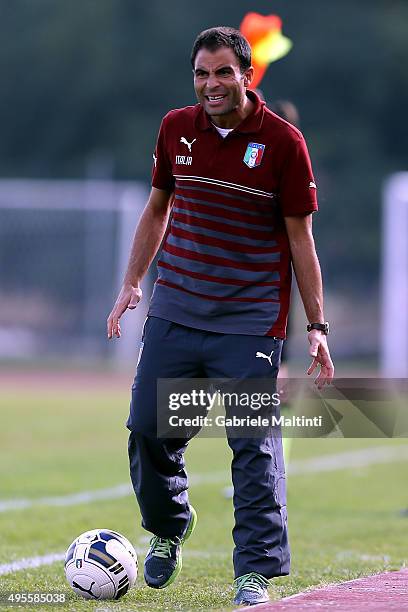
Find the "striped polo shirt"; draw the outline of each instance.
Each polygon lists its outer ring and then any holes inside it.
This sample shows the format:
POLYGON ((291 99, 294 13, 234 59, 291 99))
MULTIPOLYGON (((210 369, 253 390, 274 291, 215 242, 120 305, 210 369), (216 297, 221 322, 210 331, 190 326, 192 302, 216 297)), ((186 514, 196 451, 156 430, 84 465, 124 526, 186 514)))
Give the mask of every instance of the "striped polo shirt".
POLYGON ((270 111, 255 93, 247 91, 254 105, 253 112, 223 139, 200 104, 170 111, 162 121, 155 150, 152 183, 153 187, 173 193, 171 216, 158 263, 158 275, 148 314, 194 328, 223 333, 285 337, 291 285, 291 256, 283 217, 305 215, 317 210, 316 186, 306 145, 302 133, 270 111))

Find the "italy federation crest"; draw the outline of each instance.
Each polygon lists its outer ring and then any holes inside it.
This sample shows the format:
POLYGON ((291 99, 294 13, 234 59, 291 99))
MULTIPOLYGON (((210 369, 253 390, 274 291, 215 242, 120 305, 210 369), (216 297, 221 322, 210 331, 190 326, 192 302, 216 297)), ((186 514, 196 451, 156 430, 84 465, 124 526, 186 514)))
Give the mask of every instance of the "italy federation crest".
POLYGON ((256 167, 260 165, 263 155, 265 149, 265 145, 257 143, 249 143, 246 150, 243 161, 250 168, 256 167))

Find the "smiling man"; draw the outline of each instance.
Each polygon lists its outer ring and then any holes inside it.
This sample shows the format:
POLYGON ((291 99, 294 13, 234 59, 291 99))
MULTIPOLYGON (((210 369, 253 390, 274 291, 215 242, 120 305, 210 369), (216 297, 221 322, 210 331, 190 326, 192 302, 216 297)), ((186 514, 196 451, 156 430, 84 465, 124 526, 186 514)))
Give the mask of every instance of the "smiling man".
MULTIPOLYGON (((188 482, 183 455, 189 439, 161 439, 157 437, 157 378, 210 378, 237 379, 266 378, 276 382, 288 312, 293 264, 308 323, 309 354, 314 358, 308 372, 320 369, 316 382, 321 387, 332 380, 334 371, 327 344, 328 325, 324 318, 321 274, 312 233, 312 213, 317 210, 316 186, 306 145, 301 132, 268 110, 256 94, 248 90, 253 76, 250 45, 237 29, 221 27, 204 31, 196 38, 191 57, 198 105, 170 111, 162 121, 155 151, 151 194, 137 228, 122 289, 107 322, 109 338, 120 337, 120 318, 126 309, 135 309, 141 297, 140 283, 166 234, 158 264, 158 275, 143 333, 128 422, 130 473, 141 511, 143 526, 154 534, 145 560, 144 575, 148 586, 161 589, 170 585, 181 571, 181 548, 196 526, 196 514, 187 497, 188 482)), ((242 438, 227 436, 233 453, 232 466, 235 518, 234 537, 235 604, 251 604, 267 601, 269 578, 288 574, 290 559, 287 530, 285 477, 281 439, 279 435, 242 438)))
POLYGON ((239 60, 231 48, 223 47, 211 49, 198 46, 201 44, 196 42, 193 52, 194 85, 198 101, 209 116, 215 120, 217 126, 223 128, 234 128, 247 116, 252 112, 254 104, 246 95, 246 88, 252 80, 253 68, 244 61, 239 60))

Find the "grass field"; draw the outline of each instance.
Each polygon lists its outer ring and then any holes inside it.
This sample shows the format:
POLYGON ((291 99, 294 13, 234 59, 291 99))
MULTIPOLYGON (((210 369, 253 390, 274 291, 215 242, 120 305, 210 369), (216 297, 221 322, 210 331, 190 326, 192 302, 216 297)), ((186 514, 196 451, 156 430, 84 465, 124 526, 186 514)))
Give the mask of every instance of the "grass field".
MULTIPOLYGON (((127 431, 124 426, 128 405, 128 390, 85 388, 65 384, 47 390, 23 388, 13 392, 6 386, 2 391, 0 402, 0 501, 25 498, 29 500, 108 488, 129 482, 126 451, 127 431)), ((391 462, 324 472, 294 473, 288 477, 288 503, 292 561, 292 576, 276 580, 270 590, 271 598, 278 599, 312 587, 391 569, 398 569, 408 562, 406 540, 408 518, 400 511, 408 507, 407 466, 402 455, 391 462)), ((191 500, 198 512, 199 521, 194 535, 185 547, 183 572, 176 584, 162 591, 156 591, 144 586, 140 569, 137 585, 121 602, 86 602, 73 596, 60 610, 232 610, 232 573, 231 554, 232 502, 222 496, 221 489, 229 484, 230 452, 224 440, 197 439, 192 442, 187 454, 187 464, 194 483, 190 490, 191 500)), ((0 512, 0 565, 25 558, 62 552, 78 534, 91 528, 106 527, 122 532, 140 550, 146 550, 149 536, 140 526, 140 517, 133 495, 63 507, 39 505, 0 512)), ((0 591, 55 591, 71 594, 65 581, 62 561, 37 568, 0 575, 0 591)), ((405 440, 296 440, 292 442, 291 461, 298 465, 310 458, 364 448, 405 446, 405 440)), ((143 556, 139 553, 139 566, 143 564, 143 556)))

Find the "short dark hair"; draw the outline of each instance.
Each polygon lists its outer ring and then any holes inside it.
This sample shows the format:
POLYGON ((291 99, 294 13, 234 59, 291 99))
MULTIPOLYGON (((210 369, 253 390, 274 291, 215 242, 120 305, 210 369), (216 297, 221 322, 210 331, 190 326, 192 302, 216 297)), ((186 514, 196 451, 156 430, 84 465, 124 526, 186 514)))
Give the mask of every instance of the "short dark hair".
POLYGON ((230 27, 219 26, 205 30, 198 35, 193 45, 191 56, 191 63, 194 70, 196 56, 201 47, 211 51, 215 51, 220 48, 224 47, 231 48, 239 61, 241 72, 245 72, 251 65, 251 48, 246 38, 242 35, 240 31, 230 27))

